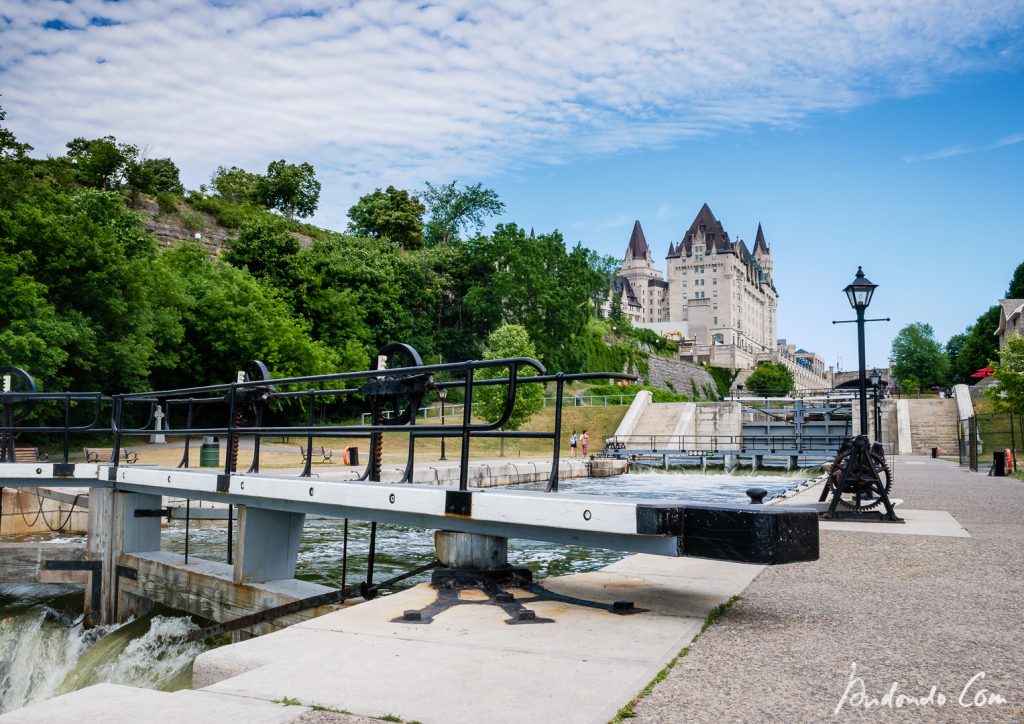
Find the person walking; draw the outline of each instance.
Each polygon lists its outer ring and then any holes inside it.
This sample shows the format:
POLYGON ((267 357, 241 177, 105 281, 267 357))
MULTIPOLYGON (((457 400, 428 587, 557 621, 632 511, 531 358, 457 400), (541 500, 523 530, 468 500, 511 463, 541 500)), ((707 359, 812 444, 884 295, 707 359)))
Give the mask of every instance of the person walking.
POLYGON ((587 430, 583 430, 580 440, 582 448, 582 456, 585 460, 588 454, 589 438, 587 430))
POLYGON ((571 456, 574 458, 578 457, 577 452, 578 439, 576 431, 574 430, 571 435, 570 440, 571 456))

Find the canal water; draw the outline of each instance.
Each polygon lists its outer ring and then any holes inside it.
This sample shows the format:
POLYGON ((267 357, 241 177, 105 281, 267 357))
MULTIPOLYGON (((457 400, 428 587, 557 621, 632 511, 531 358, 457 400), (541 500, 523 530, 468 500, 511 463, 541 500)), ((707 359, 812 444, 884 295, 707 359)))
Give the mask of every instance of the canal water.
MULTIPOLYGON (((160 610, 129 624, 85 630, 81 624, 83 595, 80 586, 0 586, 0 713, 102 681, 169 690, 190 687, 192 661, 206 647, 202 644, 184 644, 181 640, 188 631, 204 623, 172 611, 160 610)), ((745 491, 752 486, 763 487, 775 496, 806 481, 810 472, 787 476, 767 474, 734 475, 650 472, 607 478, 561 480, 560 493, 741 504, 749 503, 745 491)), ((624 557, 621 552, 515 539, 509 541, 509 560, 513 565, 529 567, 538 578, 595 570, 624 557)), ((296 577, 337 588, 342 582, 342 554, 345 543, 342 520, 309 518, 304 526, 296 577)), ((434 560, 433 531, 384 525, 378 527, 374 579, 378 582, 434 560)), ((191 524, 188 542, 190 556, 222 561, 226 559, 227 531, 223 521, 191 524)), ((349 522, 347 584, 352 585, 365 577, 369 546, 369 523, 349 522)), ((185 522, 176 520, 162 532, 162 549, 184 554, 185 522)), ((428 572, 401 582, 402 589, 430 579, 428 572)), ((543 484, 514 486, 523 489, 543 489, 543 484)))

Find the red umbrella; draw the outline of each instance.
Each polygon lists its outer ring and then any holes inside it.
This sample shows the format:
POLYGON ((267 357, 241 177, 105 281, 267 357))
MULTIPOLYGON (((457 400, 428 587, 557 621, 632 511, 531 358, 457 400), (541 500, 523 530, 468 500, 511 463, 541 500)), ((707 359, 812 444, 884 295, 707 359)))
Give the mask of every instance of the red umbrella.
POLYGON ((989 367, 984 367, 969 376, 972 378, 984 378, 993 375, 993 370, 989 367))

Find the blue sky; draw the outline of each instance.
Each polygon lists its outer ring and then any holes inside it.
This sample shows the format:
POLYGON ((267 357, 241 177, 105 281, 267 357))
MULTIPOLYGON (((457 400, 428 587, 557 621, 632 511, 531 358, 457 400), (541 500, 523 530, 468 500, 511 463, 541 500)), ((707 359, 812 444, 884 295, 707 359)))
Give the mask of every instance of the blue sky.
POLYGON ((1012 269, 1024 259, 1024 5, 1016 0, 923 3, 864 0, 779 2, 651 0, 643 5, 597 0, 582 4, 496 0, 404 3, 398 0, 201 2, 119 3, 85 0, 68 2, 7 2, 0 11, 0 92, 10 128, 40 154, 60 154, 70 137, 112 135, 179 163, 187 187, 206 182, 218 163, 261 171, 273 158, 313 162, 324 186, 316 224, 342 229, 345 211, 359 195, 388 184, 413 189, 454 178, 493 186, 508 206, 504 220, 562 234, 606 254, 622 255, 634 220, 639 218, 659 262, 706 200, 732 236, 751 240, 760 221, 774 253, 780 336, 849 369, 857 362, 854 328, 830 322, 851 317, 842 291, 860 264, 879 288, 869 315, 894 317, 868 328, 868 364, 884 364, 892 336, 908 321, 930 322, 941 342, 970 323, 1005 291, 1012 269))

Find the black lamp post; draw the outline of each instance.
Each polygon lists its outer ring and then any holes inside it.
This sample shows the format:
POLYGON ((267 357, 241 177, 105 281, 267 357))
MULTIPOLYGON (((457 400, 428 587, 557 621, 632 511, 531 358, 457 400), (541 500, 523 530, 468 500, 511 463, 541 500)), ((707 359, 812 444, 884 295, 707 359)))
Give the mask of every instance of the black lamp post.
POLYGON ((861 267, 858 267, 855 280, 844 288, 850 304, 857 313, 859 368, 860 427, 861 434, 867 434, 866 385, 865 368, 865 335, 864 331, 865 317, 865 312, 871 301, 876 285, 866 278, 861 267))
POLYGON ((870 378, 874 391, 874 403, 873 412, 875 436, 876 442, 882 442, 882 438, 880 424, 880 413, 879 390, 879 386, 881 379, 881 373, 876 369, 871 372, 870 378))
MULTIPOLYGON (((442 388, 438 390, 438 395, 441 402, 441 420, 442 428, 445 424, 445 402, 447 395, 447 388, 442 388)), ((440 456, 439 460, 444 461, 446 460, 445 440, 443 433, 441 437, 440 456)))

